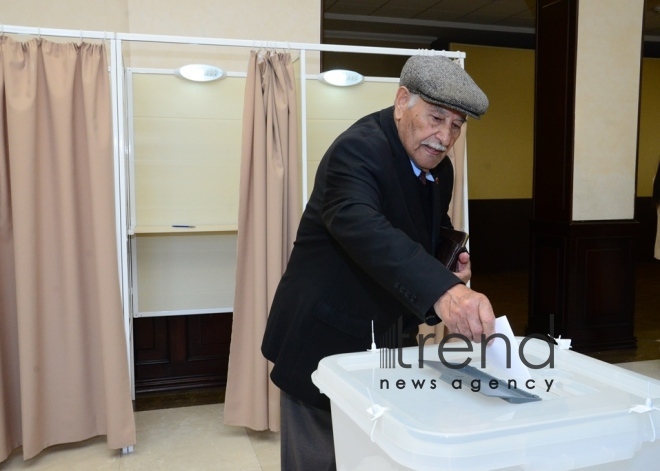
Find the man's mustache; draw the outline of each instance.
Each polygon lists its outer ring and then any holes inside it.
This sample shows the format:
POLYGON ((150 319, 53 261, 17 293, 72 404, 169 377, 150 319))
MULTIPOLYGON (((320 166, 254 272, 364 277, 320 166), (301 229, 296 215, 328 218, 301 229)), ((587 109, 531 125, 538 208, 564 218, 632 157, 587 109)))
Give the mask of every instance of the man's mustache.
POLYGON ((443 152, 447 151, 447 147, 446 147, 442 144, 432 139, 427 139, 421 142, 422 144, 432 148, 433 149, 438 151, 443 152))

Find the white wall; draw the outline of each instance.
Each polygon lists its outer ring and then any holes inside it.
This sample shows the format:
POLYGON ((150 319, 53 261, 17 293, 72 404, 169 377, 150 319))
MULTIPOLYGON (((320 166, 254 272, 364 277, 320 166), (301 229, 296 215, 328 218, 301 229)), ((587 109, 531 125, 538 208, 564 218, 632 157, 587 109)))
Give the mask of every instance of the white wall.
POLYGON ((601 220, 634 219, 634 208, 639 104, 640 66, 643 9, 644 0, 581 0, 579 4, 575 118, 573 220, 601 220))
POLYGON ((320 26, 321 4, 318 0, 230 0, 8 0, 2 0, 0 18, 2 24, 51 28, 99 30, 133 33, 218 37, 237 39, 250 39, 292 41, 316 43, 320 42, 320 26))
MULTIPOLYGON (((29 26, 47 28, 78 29, 105 31, 115 31, 128 32, 128 0, 2 0, 0 18, 1 24, 17 26, 29 26)), ((170 3, 166 0, 162 3, 170 3)))
MULTIPOLYGON (((320 0, 230 0, 2 0, 0 23, 7 25, 149 34, 256 40, 263 41, 281 41, 315 43, 320 43, 321 5, 320 0)), ((127 66, 139 67, 175 68, 195 60, 222 64, 225 70, 244 71, 247 61, 245 55, 219 52, 218 48, 209 48, 194 46, 131 44, 130 52, 125 48, 127 66)), ((311 54, 308 72, 318 72, 318 58, 311 54)))

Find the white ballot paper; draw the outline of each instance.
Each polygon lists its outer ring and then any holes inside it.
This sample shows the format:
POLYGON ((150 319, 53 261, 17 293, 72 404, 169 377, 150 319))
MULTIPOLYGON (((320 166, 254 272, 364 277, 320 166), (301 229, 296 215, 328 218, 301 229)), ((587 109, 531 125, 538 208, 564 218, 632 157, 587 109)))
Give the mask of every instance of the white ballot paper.
POLYGON ((519 344, 514 335, 506 315, 496 318, 495 327, 495 333, 502 334, 508 338, 510 344, 507 348, 506 342, 502 338, 496 337, 491 344, 486 349, 486 371, 492 372, 493 375, 500 379, 515 379, 516 381, 523 382, 531 378, 529 370, 521 361, 519 353, 519 344), (508 368, 507 351, 510 355, 510 365, 508 368))

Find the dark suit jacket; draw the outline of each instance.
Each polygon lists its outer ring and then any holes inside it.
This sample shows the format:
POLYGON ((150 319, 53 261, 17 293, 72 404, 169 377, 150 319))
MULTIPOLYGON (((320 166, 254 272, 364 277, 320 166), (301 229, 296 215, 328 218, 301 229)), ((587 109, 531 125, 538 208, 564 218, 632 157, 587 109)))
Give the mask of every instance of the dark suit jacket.
POLYGON ((274 297, 262 345, 262 353, 275 364, 271 374, 272 381, 284 391, 313 406, 327 408, 329 403, 311 381, 311 375, 322 358, 335 354, 368 350, 371 344, 371 323, 373 319, 376 341, 403 316, 405 323, 422 324, 425 314, 446 290, 459 283, 459 279, 433 257, 435 235, 441 225, 451 226, 447 213, 452 191, 454 169, 447 157, 432 171, 439 184, 432 184, 433 227, 430 232, 426 226, 417 179, 412 170, 410 160, 399 139, 393 116, 393 108, 388 108, 363 118, 338 137, 325 154, 318 169, 312 194, 303 214, 290 260, 274 297))

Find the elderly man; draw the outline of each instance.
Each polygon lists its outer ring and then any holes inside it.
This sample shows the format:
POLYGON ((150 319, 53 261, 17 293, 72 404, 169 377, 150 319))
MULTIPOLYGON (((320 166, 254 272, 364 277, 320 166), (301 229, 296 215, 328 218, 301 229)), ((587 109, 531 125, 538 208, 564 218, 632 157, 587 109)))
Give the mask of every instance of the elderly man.
POLYGON ((367 350, 370 346, 372 321, 377 340, 399 325, 416 327, 431 316, 442 320, 449 329, 479 343, 482 334, 491 335, 494 328, 494 315, 487 297, 464 286, 471 274, 468 253, 460 254, 457 272, 453 273, 434 257, 440 227, 452 227, 447 213, 453 186, 453 167, 446 155, 459 136, 467 116, 478 118, 488 109, 487 97, 460 66, 443 56, 413 56, 405 63, 393 106, 362 118, 337 138, 327 151, 318 168, 311 197, 302 217, 290 261, 275 294, 262 346, 263 355, 275 364, 270 377, 282 391, 281 411, 282 470, 326 470, 335 468, 329 402, 312 382, 310 377, 321 359, 329 355, 367 350))

